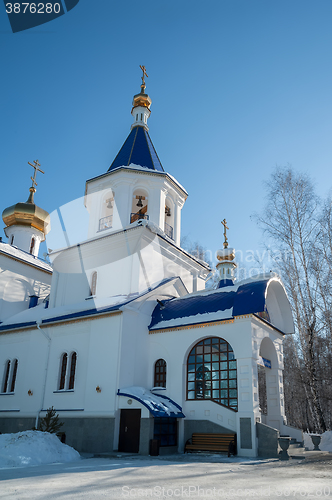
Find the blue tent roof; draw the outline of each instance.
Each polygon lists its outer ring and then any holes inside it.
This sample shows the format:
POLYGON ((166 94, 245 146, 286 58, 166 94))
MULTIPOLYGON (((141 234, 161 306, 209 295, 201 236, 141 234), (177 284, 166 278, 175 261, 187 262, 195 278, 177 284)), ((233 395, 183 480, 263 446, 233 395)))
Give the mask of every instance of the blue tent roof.
POLYGON ((229 319, 235 316, 243 315, 253 313, 261 313, 266 311, 265 298, 265 292, 269 279, 254 281, 238 286, 231 286, 227 287, 227 291, 222 288, 217 289, 213 294, 212 292, 197 294, 182 298, 174 298, 157 305, 152 314, 152 318, 149 329, 158 328, 158 323, 178 319, 177 326, 186 325, 186 318, 200 314, 221 312, 227 310, 232 310, 229 319))
POLYGON ((131 131, 115 159, 108 170, 109 172, 121 166, 128 166, 133 163, 134 164, 149 168, 149 169, 164 172, 164 170, 162 166, 147 130, 141 126, 136 126, 131 131))

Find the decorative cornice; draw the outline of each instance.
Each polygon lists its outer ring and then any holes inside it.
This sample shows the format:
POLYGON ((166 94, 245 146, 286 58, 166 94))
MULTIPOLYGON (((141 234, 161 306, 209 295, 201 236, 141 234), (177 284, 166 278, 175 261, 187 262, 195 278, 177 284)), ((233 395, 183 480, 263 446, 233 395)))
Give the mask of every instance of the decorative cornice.
MULTIPOLYGON (((122 314, 122 311, 118 310, 114 311, 102 313, 96 313, 80 318, 76 318, 64 320, 59 320, 51 321, 46 324, 41 323, 40 325, 41 329, 53 327, 58 325, 62 326, 70 324, 80 323, 84 321, 90 321, 97 316, 98 319, 110 316, 114 316, 122 314)), ((19 331, 28 331, 35 330, 37 327, 36 323, 28 326, 19 326, 0 331, 0 335, 4 334, 15 333, 19 331)))
POLYGON ((195 323, 186 325, 182 325, 171 327, 166 328, 149 330, 149 334, 165 333, 168 332, 179 330, 185 330, 198 328, 202 328, 212 326, 234 323, 234 319, 227 319, 225 320, 219 320, 201 323, 195 323))
POLYGON ((17 262, 19 262, 32 267, 35 269, 37 268, 41 271, 47 273, 51 275, 53 274, 53 270, 46 269, 38 265, 37 263, 35 264, 31 262, 25 261, 22 257, 22 259, 16 256, 14 256, 0 249, 0 254, 1 254, 17 262))

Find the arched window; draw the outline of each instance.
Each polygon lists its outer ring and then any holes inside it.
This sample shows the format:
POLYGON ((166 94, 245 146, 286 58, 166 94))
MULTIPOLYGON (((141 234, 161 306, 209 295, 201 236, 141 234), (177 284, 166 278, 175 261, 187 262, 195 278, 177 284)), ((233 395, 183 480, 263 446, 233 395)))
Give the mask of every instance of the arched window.
POLYGON ((164 359, 160 359, 155 362, 154 380, 154 387, 166 387, 166 361, 164 359))
POLYGON ((69 357, 69 364, 68 361, 68 354, 64 352, 61 357, 60 366, 60 372, 58 389, 59 391, 64 390, 73 390, 75 383, 75 377, 77 361, 77 353, 73 351, 69 357))
POLYGON ((18 366, 18 360, 16 359, 13 360, 13 365, 12 372, 10 388, 10 392, 14 392, 15 388, 16 379, 18 366))
POLYGON ((96 291, 97 277, 97 273, 96 271, 92 273, 91 279, 90 292, 90 296, 92 296, 96 295, 96 291))
POLYGON ((4 393, 6 393, 8 388, 9 377, 10 373, 11 361, 9 360, 7 360, 5 364, 4 375, 3 374, 2 388, 1 392, 4 393))
POLYGON ((114 194, 112 191, 108 191, 104 196, 101 208, 101 217, 99 220, 99 231, 101 231, 109 229, 113 227, 113 222, 114 200, 114 194))
POLYGON ((74 389, 75 377, 76 366, 77 356, 76 352, 73 352, 71 355, 70 370, 70 374, 68 388, 70 390, 74 389))
POLYGON ((67 365, 67 361, 68 357, 67 353, 64 353, 61 358, 60 369, 60 373, 58 390, 64 390, 65 388, 66 377, 67 365))
POLYGON ((35 243, 35 239, 36 238, 32 237, 30 247, 30 254, 32 254, 34 249, 35 243))
POLYGON ((232 347, 223 339, 216 337, 210 337, 196 344, 189 354, 187 362, 187 400, 199 400, 208 399, 237 411, 237 372, 235 356, 232 347))
POLYGON ((140 189, 134 190, 133 196, 131 214, 130 223, 132 223, 139 220, 144 219, 149 220, 148 209, 148 198, 146 192, 140 189))
POLYGON ((174 212, 173 203, 168 199, 166 199, 165 206, 164 228, 164 231, 167 236, 174 240, 174 212))

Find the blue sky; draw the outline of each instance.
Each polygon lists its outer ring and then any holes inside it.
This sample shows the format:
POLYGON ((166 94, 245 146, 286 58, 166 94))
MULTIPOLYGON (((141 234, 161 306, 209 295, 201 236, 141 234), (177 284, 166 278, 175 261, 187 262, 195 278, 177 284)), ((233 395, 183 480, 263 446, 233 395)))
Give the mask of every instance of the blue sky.
POLYGON ((261 233, 249 216, 264 206, 264 183, 275 166, 288 164, 311 175, 321 196, 326 196, 331 186, 332 46, 332 2, 328 0, 208 0, 204 2, 193 0, 148 0, 144 1, 81 0, 76 8, 58 19, 33 29, 12 35, 4 7, 0 4, 1 134, 2 209, 27 198, 32 170, 27 163, 38 158, 46 175, 39 175, 36 203, 50 212, 84 194, 85 180, 106 172, 130 130, 132 96, 140 91, 140 64, 145 64, 148 73, 147 90, 152 100, 149 124, 151 137, 163 165, 190 193, 182 212, 182 234, 198 241, 213 253, 223 245, 221 219, 226 218, 230 227, 228 243, 243 252, 260 251, 261 233))

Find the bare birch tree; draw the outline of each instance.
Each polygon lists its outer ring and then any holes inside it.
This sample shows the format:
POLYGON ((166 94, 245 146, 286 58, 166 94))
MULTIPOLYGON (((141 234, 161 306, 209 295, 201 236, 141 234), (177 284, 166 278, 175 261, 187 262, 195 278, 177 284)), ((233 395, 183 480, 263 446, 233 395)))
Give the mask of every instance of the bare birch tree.
POLYGON ((321 381, 318 372, 318 354, 320 350, 319 340, 327 334, 326 326, 332 327, 328 315, 330 297, 325 305, 323 298, 324 292, 324 282, 321 278, 327 273, 325 259, 316 258, 328 251, 325 239, 331 237, 330 228, 326 228, 323 239, 322 221, 319 202, 316 196, 310 179, 305 175, 294 172, 291 168, 276 168, 267 185, 267 203, 263 214, 254 216, 274 250, 272 255, 281 274, 292 306, 296 328, 297 336, 292 348, 299 379, 305 393, 311 425, 315 430, 324 432, 327 428, 322 406, 321 389, 321 381), (319 246, 319 237, 323 240, 319 246))

